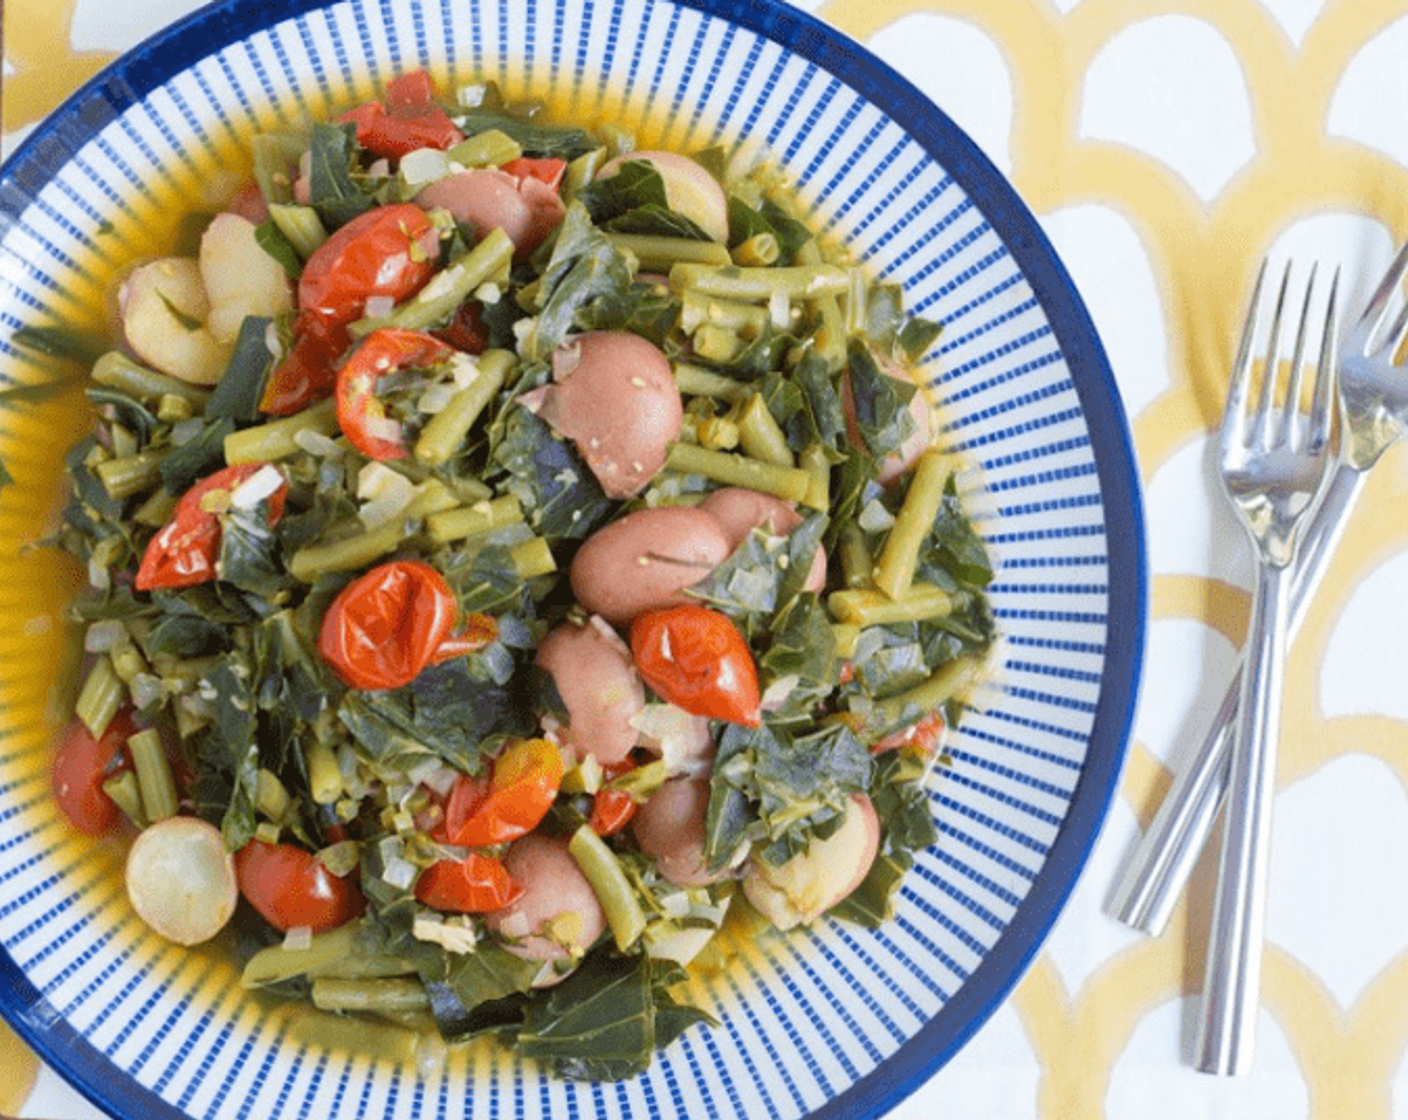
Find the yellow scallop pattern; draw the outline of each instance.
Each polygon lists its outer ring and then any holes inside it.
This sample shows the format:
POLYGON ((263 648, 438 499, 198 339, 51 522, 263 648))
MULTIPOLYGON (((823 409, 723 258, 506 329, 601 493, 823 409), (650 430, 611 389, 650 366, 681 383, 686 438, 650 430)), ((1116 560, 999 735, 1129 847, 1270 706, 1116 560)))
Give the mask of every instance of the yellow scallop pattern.
MULTIPOLYGON (((1128 407, 1148 503, 1152 572, 1149 672, 1120 798, 1072 903, 1014 996, 950 1065, 891 1115, 893 1120, 1003 1116, 1055 1120, 1245 1117, 1379 1120, 1408 1113, 1408 706, 1402 698, 1408 589, 1408 452, 1394 448, 1375 470, 1291 656, 1257 1072, 1237 1082, 1193 1074, 1182 1057, 1184 1021, 1199 986, 1213 874, 1206 858, 1169 930, 1157 940, 1133 935, 1104 914, 1104 900, 1127 850, 1155 810, 1180 751, 1203 730, 1246 629, 1250 568, 1240 536, 1221 506, 1207 441, 1218 421, 1228 364, 1250 280, 1263 254, 1314 253, 1339 264, 1360 299, 1408 229, 1408 0, 812 0, 810 10, 880 53, 945 107, 1014 183, 1062 252, 1102 332, 1128 407)), ((97 18, 107 0, 6 0, 3 10, 3 127, 5 150, 122 47, 97 18)), ((93 1115, 77 1098, 43 1088, 30 1099, 39 1064, 0 1026, 0 1112, 56 1118, 93 1115)), ((188 0, 125 0, 133 39, 195 6, 188 0)))

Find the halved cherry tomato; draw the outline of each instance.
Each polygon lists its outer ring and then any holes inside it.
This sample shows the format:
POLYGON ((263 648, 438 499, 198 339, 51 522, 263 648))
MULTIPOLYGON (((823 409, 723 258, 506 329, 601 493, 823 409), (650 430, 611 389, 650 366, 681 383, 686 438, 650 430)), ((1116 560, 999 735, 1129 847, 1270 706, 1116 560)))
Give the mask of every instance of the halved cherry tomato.
POLYGON ((910 726, 870 743, 870 753, 877 754, 902 747, 913 749, 929 755, 936 751, 944 736, 946 729, 946 721, 942 710, 935 709, 910 726))
POLYGON ((602 837, 610 836, 620 831, 635 817, 640 805, 627 791, 608 787, 600 790, 594 795, 589 821, 591 829, 602 837))
MULTIPOLYGON (((207 497, 217 490, 232 491, 267 465, 261 461, 225 467, 192 486, 178 501, 168 522, 149 542, 135 578, 135 586, 140 590, 188 587, 215 579, 222 532, 218 513, 205 509, 207 497)), ((268 499, 269 524, 276 524, 282 514, 288 485, 282 481, 268 499)))
POLYGON ((434 336, 459 350, 472 355, 481 355, 489 346, 490 333, 483 320, 481 303, 470 298, 461 304, 445 327, 432 331, 434 336))
POLYGON ((272 926, 282 932, 305 926, 317 933, 336 928, 361 915, 365 905, 354 875, 336 876, 314 855, 294 845, 253 840, 235 854, 236 875, 241 893, 272 926))
POLYGON ((75 720, 66 730, 56 749, 52 766, 52 783, 55 797, 62 811, 79 831, 95 837, 109 832, 120 822, 120 809, 103 790, 102 785, 107 779, 131 767, 123 750, 128 737, 135 732, 130 710, 124 708, 118 712, 102 735, 96 739, 82 722, 75 720))
POLYGON ((513 742, 495 759, 489 780, 461 778, 453 788, 446 809, 446 833, 451 844, 475 847, 502 844, 527 834, 541 822, 556 798, 563 775, 562 755, 554 744, 544 739, 529 739, 513 742))
POLYGON ((349 323, 363 314, 366 302, 371 297, 407 298, 419 290, 437 270, 438 231, 424 210, 410 202, 375 207, 341 226, 309 256, 299 280, 298 301, 301 316, 312 316, 325 326, 349 323))
POLYGON ((435 101, 433 85, 428 74, 422 70, 408 73, 392 81, 385 89, 385 102, 369 102, 342 115, 338 120, 355 122, 357 143, 375 155, 395 159, 420 148, 448 149, 463 140, 465 136, 435 101))
POLYGON ((338 373, 336 391, 338 421, 343 432, 357 449, 372 459, 388 461, 407 457, 410 453, 401 423, 388 417, 377 392, 379 380, 401 371, 427 368, 445 361, 455 353, 453 348, 429 334, 402 328, 383 328, 371 332, 347 359, 338 373))
POLYGON ((500 166, 501 170, 517 178, 533 178, 546 184, 554 190, 558 190, 565 175, 567 165, 565 160, 553 157, 522 157, 508 161, 500 166))
POLYGON ((759 687, 756 668, 744 636, 725 614, 700 606, 684 605, 643 613, 631 624, 630 639, 634 662, 643 679, 661 697, 689 713, 756 727, 761 719, 759 687))
POLYGON ((480 613, 470 613, 465 616, 454 632, 447 636, 431 657, 431 662, 436 664, 483 650, 498 636, 498 621, 492 616, 480 613))
POLYGON ((378 296, 400 301, 416 293, 436 273, 439 248, 438 231, 424 210, 410 202, 377 207, 340 226, 308 257, 298 284, 299 311, 294 328, 295 339, 288 354, 272 371, 261 405, 266 414, 287 415, 301 410, 332 391, 335 379, 333 364, 351 342, 348 326, 364 314, 367 300, 378 296))
POLYGON ((458 603, 442 575, 428 564, 410 559, 383 563, 352 582, 339 593, 324 616, 318 646, 320 654, 349 687, 370 690, 397 688, 409 683, 429 664, 454 627, 458 603))
POLYGON ((490 913, 509 905, 523 894, 524 888, 512 879, 502 862, 492 857, 472 851, 461 860, 442 860, 429 866, 416 881, 415 894, 420 903, 443 912, 468 913, 490 913))

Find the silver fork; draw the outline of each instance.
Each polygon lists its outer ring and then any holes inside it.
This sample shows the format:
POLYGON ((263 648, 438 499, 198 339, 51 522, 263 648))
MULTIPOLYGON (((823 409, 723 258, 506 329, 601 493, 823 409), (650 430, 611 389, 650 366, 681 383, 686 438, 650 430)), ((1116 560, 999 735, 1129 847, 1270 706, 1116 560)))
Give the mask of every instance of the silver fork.
POLYGON ((1258 1007, 1268 859, 1290 582, 1289 567, 1296 557, 1301 530, 1326 481, 1331 455, 1338 276, 1330 283, 1309 412, 1302 410, 1301 397, 1316 272, 1312 268, 1295 335, 1283 404, 1275 402, 1281 362, 1280 336, 1291 270, 1287 265, 1275 300, 1256 410, 1249 411, 1254 361, 1254 339, 1259 327, 1263 265, 1235 362, 1220 437, 1222 482, 1250 537, 1258 561, 1243 673, 1241 701, 1231 754, 1226 822, 1207 962, 1197 1065, 1204 1073, 1243 1073, 1250 1065, 1258 1007))
MULTIPOLYGON (((1408 301, 1397 307, 1396 296, 1408 271, 1408 246, 1405 242, 1355 325, 1345 333, 1340 353, 1339 383, 1344 437, 1339 460, 1325 494, 1304 532, 1290 592, 1290 633, 1295 633, 1346 524, 1348 513, 1362 491, 1367 472, 1408 428, 1408 372, 1394 363, 1395 355, 1408 333, 1408 301)), ((1215 823, 1226 790, 1231 729, 1238 713, 1242 673, 1239 668, 1205 738, 1187 765, 1180 768, 1155 818, 1130 857, 1109 902, 1109 911, 1128 925, 1154 935, 1163 931, 1215 823)))

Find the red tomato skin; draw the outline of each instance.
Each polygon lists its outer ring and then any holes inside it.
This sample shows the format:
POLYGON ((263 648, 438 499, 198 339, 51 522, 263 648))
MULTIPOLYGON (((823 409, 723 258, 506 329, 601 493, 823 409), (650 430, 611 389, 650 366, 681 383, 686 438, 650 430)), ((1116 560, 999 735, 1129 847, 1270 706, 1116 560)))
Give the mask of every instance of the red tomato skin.
POLYGON ((350 333, 344 325, 326 329, 305 322, 303 334, 296 333, 291 346, 271 372, 260 403, 261 412, 275 416, 286 416, 298 413, 332 393, 336 382, 336 365, 350 341, 350 333))
POLYGON ((489 348, 489 331, 483 321, 480 302, 471 299, 462 303, 446 326, 432 332, 435 336, 456 349, 472 355, 479 355, 489 348))
POLYGON ((556 190, 560 188, 567 166, 566 161, 559 158, 547 157, 539 158, 522 157, 503 163, 499 169, 518 178, 534 178, 556 190))
POLYGON ((483 847, 507 843, 535 829, 551 808, 560 787, 563 771, 561 756, 556 746, 547 740, 521 740, 509 746, 496 762, 487 785, 482 779, 463 779, 457 782, 446 810, 447 833, 452 844, 473 847, 483 847), (464 795, 457 805, 455 794, 462 790, 464 795))
POLYGON ((376 394, 377 380, 384 375, 401 370, 430 367, 443 362, 454 354, 454 348, 429 334, 402 328, 383 328, 371 332, 346 360, 337 376, 336 393, 338 422, 343 432, 357 449, 372 459, 388 461, 409 457, 410 451, 403 439, 393 440, 374 434, 368 430, 368 421, 386 415, 376 394))
POLYGON ((639 805, 629 794, 622 790, 609 788, 602 788, 594 796, 588 824, 599 836, 606 837, 619 832, 629 824, 639 810, 639 805))
POLYGON ((464 135, 434 101, 433 82, 423 69, 397 77, 385 89, 384 102, 369 102, 346 113, 338 119, 355 123, 359 145, 376 155, 396 159, 418 148, 448 148, 464 139, 464 135))
POLYGON ((350 688, 367 690, 391 689, 410 683, 432 659, 452 629, 457 608, 455 599, 442 574, 421 561, 399 560, 377 566, 342 589, 324 616, 318 646, 321 656, 350 688))
POLYGON ((75 828, 87 835, 100 836, 113 831, 121 820, 121 811, 101 788, 104 780, 130 767, 123 750, 127 738, 136 731, 129 709, 122 709, 113 719, 101 737, 95 739, 82 722, 75 719, 65 731, 56 748, 51 771, 53 791, 60 808, 75 828))
POLYGON ((462 860, 441 860, 427 868, 417 880, 415 891, 418 901, 436 910, 455 913, 490 913, 510 905, 524 893, 524 888, 512 879, 502 862, 483 853, 472 852, 462 860))
MULTIPOLYGON (((217 515, 202 508, 202 499, 215 490, 233 490, 265 466, 261 461, 225 467, 192 486, 178 501, 167 524, 149 541, 134 581, 137 590, 189 587, 215 579, 221 538, 220 520, 217 515)), ((288 486, 284 482, 269 498, 269 524, 276 524, 282 515, 288 486)))
POLYGON ((316 933, 334 929, 359 916, 366 907, 353 875, 342 877, 334 875, 312 854, 291 844, 272 844, 255 839, 235 854, 236 875, 241 894, 279 932, 306 926, 316 933))
POLYGON ((299 280, 298 299, 300 318, 314 320, 325 329, 346 325, 363 315, 367 298, 384 296, 399 301, 416 293, 437 270, 438 233, 425 211, 411 202, 376 207, 339 227, 309 256, 299 280))
POLYGON ((659 696, 692 714, 754 727, 762 720, 757 672, 746 639, 727 615, 701 606, 684 605, 647 612, 637 617, 630 628, 630 643, 635 664, 643 679, 659 696))

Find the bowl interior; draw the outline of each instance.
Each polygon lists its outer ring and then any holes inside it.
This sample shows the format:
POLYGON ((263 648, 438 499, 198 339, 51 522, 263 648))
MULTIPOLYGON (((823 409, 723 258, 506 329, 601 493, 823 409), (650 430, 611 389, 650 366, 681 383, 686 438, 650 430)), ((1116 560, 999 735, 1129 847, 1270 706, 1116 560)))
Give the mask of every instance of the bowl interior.
POLYGON ((823 25, 790 9, 724 0, 575 0, 442 6, 228 0, 159 35, 87 86, 21 147, 0 177, 0 368, 10 383, 33 386, 65 368, 32 349, 37 329, 102 325, 107 290, 123 261, 169 245, 179 204, 243 172, 250 132, 327 114, 412 66, 427 66, 443 86, 492 77, 512 96, 541 97, 559 117, 630 124, 648 145, 690 148, 744 137, 761 142, 794 175, 818 225, 847 238, 870 267, 903 285, 909 308, 946 324, 925 368, 947 424, 940 440, 977 463, 968 504, 1001 566, 991 596, 1005 640, 991 682, 951 741, 952 764, 931 785, 941 842, 909 873, 897 920, 878 933, 828 922, 787 937, 736 936, 727 966, 691 976, 691 993, 722 1025, 688 1032, 640 1079, 608 1086, 552 1082, 485 1045, 439 1054, 401 1032, 338 1031, 322 1019, 241 996, 232 964, 217 952, 181 951, 150 934, 126 904, 119 851, 75 836, 58 818, 48 794, 48 752, 72 655, 61 603, 83 576, 57 566, 51 553, 23 547, 46 533, 60 491, 62 454, 83 428, 83 394, 71 385, 0 414, 0 457, 16 480, 0 494, 0 804, 0 1009, 32 1046, 116 1117, 352 1115, 853 1117, 879 1115, 952 1055, 1015 983, 1071 890, 1113 791, 1133 708, 1142 651, 1145 605, 1142 513, 1124 414, 1096 335, 1063 269, 1018 197, 953 124, 893 72, 823 25))

